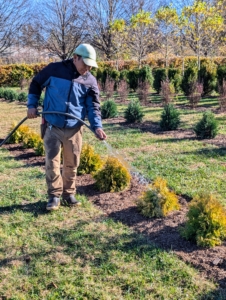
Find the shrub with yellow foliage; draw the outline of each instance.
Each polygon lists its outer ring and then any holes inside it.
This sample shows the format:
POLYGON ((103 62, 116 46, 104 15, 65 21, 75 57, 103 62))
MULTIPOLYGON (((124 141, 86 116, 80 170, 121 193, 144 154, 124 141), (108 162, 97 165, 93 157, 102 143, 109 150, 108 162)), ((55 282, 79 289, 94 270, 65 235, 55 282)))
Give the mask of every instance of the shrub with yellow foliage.
POLYGON ((109 156, 103 168, 94 175, 94 177, 96 180, 96 185, 99 190, 103 192, 116 192, 121 191, 128 187, 130 183, 131 177, 130 173, 129 172, 123 164, 115 157, 113 157, 109 156))
POLYGON ((194 197, 189 205, 189 210, 187 216, 188 220, 185 225, 185 226, 181 231, 182 236, 189 240, 192 240, 196 242, 198 246, 211 247, 222 244, 222 240, 226 239, 226 209, 213 195, 204 193, 194 197))
POLYGON ((78 168, 78 173, 79 175, 84 174, 93 174, 99 170, 103 165, 103 160, 101 160, 101 158, 99 154, 95 153, 94 148, 90 145, 86 143, 85 143, 82 148, 80 159, 80 164, 78 168))
POLYGON ((175 193, 169 190, 166 180, 162 179, 163 178, 158 177, 153 183, 148 185, 148 189, 142 193, 141 197, 136 201, 137 206, 139 210, 144 216, 151 217, 164 217, 168 215, 168 213, 174 210, 178 210, 180 207, 178 200, 178 198, 175 193))

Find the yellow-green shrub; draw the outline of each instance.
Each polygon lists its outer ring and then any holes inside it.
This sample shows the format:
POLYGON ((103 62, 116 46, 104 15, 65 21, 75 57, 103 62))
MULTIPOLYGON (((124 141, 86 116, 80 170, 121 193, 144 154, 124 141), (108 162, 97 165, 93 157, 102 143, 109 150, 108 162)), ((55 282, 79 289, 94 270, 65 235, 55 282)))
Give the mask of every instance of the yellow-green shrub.
MULTIPOLYGON (((7 143, 11 144, 15 143, 19 143, 23 141, 24 136, 25 136, 30 133, 31 130, 30 129, 27 125, 20 125, 20 126, 10 137, 7 141, 7 143)), ((10 132, 15 128, 17 124, 14 121, 9 131, 10 132)))
POLYGON ((40 141, 39 139, 34 148, 35 152, 36 155, 40 156, 44 156, 45 154, 44 144, 42 139, 41 138, 40 136, 40 141))
POLYGON ((94 177, 96 180, 96 185, 99 190, 103 192, 115 192, 124 190, 125 188, 129 186, 131 178, 131 176, 129 172, 116 157, 109 157, 108 158, 103 168, 94 175, 94 177))
POLYGON ((40 135, 38 133, 31 131, 30 131, 26 134, 24 134, 22 142, 23 142, 23 147, 26 148, 35 148, 41 139, 40 135))
POLYGON ((103 166, 103 162, 99 154, 95 153, 94 148, 90 145, 86 143, 85 143, 82 148, 80 159, 80 164, 78 168, 78 174, 93 174, 103 166))
POLYGON ((222 205, 213 195, 209 194, 200 194, 193 198, 189 205, 189 210, 187 215, 188 219, 184 227, 181 231, 182 236, 187 239, 195 241, 199 246, 210 247, 216 246, 221 244, 222 240, 226 238, 226 209, 222 205))
POLYGON ((178 200, 178 198, 175 193, 169 190, 166 180, 162 179, 163 178, 158 177, 152 184, 148 185, 148 189, 142 193, 141 197, 136 201, 138 208, 142 214, 148 217, 163 217, 167 215, 170 211, 174 210, 178 210, 180 207, 178 200))
MULTIPOLYGON (((44 150, 44 146, 43 141, 38 133, 34 132, 26 125, 20 125, 20 126, 10 137, 7 142, 8 143, 12 144, 13 143, 18 143, 22 142, 24 148, 33 148, 35 151, 36 155, 40 155, 40 156, 44 155, 45 151, 44 150)), ((13 123, 10 129, 10 132, 15 128, 16 124, 17 123, 13 123)))

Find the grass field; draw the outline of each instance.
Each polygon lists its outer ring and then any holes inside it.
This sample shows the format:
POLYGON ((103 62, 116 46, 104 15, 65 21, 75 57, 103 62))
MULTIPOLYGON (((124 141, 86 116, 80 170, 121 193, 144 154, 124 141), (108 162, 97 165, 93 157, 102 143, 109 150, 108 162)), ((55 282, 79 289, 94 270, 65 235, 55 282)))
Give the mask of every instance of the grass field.
MULTIPOLYGON (((71 209, 64 207, 53 213, 46 213, 45 209, 46 199, 44 170, 38 167, 28 167, 19 161, 15 161, 6 149, 0 149, 0 258, 0 298, 5 299, 118 299, 174 299, 225 299, 223 295, 218 294, 218 286, 200 276, 198 272, 178 259, 174 254, 157 248, 148 241, 145 236, 136 234, 129 228, 108 218, 94 207, 85 197, 79 196, 83 206, 71 209)), ((191 197, 202 190, 214 193, 226 204, 225 173, 226 161, 225 154, 226 148, 194 139, 177 138, 167 133, 156 133, 135 128, 129 128, 107 120, 103 124, 108 137, 108 143, 122 155, 148 179, 152 180, 159 176, 165 178, 174 191, 191 197)), ((0 102, 0 140, 6 136, 13 121, 18 122, 26 116, 26 106, 16 103, 0 102)), ((202 115, 201 111, 180 108, 182 122, 180 130, 190 130, 202 115)), ((144 108, 145 114, 144 121, 159 122, 162 107, 158 105, 158 97, 152 99, 155 105, 144 108)), ((84 139, 94 146, 96 151, 107 156, 107 149, 104 143, 100 142, 86 128, 84 139)), ((216 116, 220 123, 220 132, 222 136, 226 134, 225 121, 226 116, 222 113, 216 116)), ((217 108, 217 99, 212 98, 203 100, 199 106, 217 108)), ((34 131, 39 131, 40 118, 26 122, 34 131)), ((119 115, 123 115, 125 105, 118 105, 119 115)), ((178 105, 184 105, 184 99, 178 99, 178 105)))

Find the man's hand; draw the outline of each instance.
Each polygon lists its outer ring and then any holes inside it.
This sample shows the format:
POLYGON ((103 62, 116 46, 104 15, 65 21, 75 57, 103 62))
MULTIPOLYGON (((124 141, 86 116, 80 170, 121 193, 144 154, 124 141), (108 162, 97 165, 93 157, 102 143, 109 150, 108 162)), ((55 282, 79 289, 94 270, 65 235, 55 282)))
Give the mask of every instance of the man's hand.
POLYGON ((27 110, 27 116, 29 119, 36 118, 38 117, 37 113, 37 109, 35 108, 31 108, 27 110))
POLYGON ((107 136, 103 130, 102 128, 98 128, 95 130, 96 136, 97 138, 101 140, 105 140, 107 137, 107 136))

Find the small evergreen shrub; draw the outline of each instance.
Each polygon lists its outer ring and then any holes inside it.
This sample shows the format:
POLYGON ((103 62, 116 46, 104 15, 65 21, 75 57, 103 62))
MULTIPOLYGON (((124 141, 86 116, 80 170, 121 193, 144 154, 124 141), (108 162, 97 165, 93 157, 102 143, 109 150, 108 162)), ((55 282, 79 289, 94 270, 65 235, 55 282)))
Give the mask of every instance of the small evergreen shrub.
MULTIPOLYGON (((44 155, 44 146, 43 141, 38 133, 34 132, 26 125, 20 125, 20 126, 11 136, 8 140, 7 143, 11 143, 9 144, 16 143, 23 143, 23 147, 26 148, 33 148, 35 151, 36 155, 44 155)), ((17 123, 13 123, 11 128, 10 131, 10 132, 15 128, 16 124, 17 123)))
POLYGON ((129 104, 124 113, 124 116, 127 121, 127 122, 132 123, 139 122, 137 123, 141 122, 144 116, 144 114, 142 110, 142 108, 139 101, 137 100, 132 100, 129 104))
POLYGON ((90 145, 86 143, 85 143, 82 148, 80 159, 80 163, 78 169, 78 173, 79 175, 86 174, 93 174, 99 170, 103 165, 103 162, 99 154, 95 153, 94 148, 90 145))
POLYGON ((0 88, 0 98, 4 98, 4 88, 0 88))
POLYGON ((36 155, 39 156, 44 156, 45 154, 44 144, 42 139, 40 137, 40 139, 36 144, 34 148, 35 152, 36 155))
POLYGON ((120 76, 119 80, 125 80, 128 84, 129 78, 128 80, 128 75, 129 71, 126 69, 124 69, 120 71, 120 76))
POLYGON ((199 79, 203 84, 203 95, 210 95, 215 89, 216 91, 217 77, 217 65, 211 60, 206 61, 202 62, 199 72, 199 79))
MULTIPOLYGON (((15 144, 22 142, 24 137, 25 136, 29 134, 30 132, 30 128, 26 125, 20 125, 20 127, 11 135, 7 141, 8 144, 12 144, 17 143, 15 144)), ((16 126, 17 125, 14 121, 13 123, 9 131, 9 132, 13 131, 13 130, 16 126)))
POLYGON ((154 183, 149 185, 147 190, 143 192, 141 196, 136 202, 138 209, 144 216, 151 217, 163 217, 167 216, 170 212, 174 210, 178 210, 180 207, 178 200, 178 199, 175 193, 169 190, 166 180, 163 179, 159 177, 154 181, 154 183))
POLYGON ((161 82, 165 80, 166 80, 167 76, 167 70, 164 68, 159 68, 154 70, 154 76, 153 87, 159 95, 161 88, 161 82))
POLYGON ((196 83, 198 79, 198 70, 196 66, 189 66, 185 71, 182 80, 181 84, 181 88, 185 95, 188 96, 190 92, 191 88, 191 85, 193 85, 195 81, 196 83))
POLYGON ((174 87, 175 93, 179 93, 181 90, 181 85, 182 79, 181 70, 179 69, 173 68, 169 68, 168 71, 168 77, 170 81, 173 85, 174 87))
POLYGON ((18 94, 12 90, 8 89, 5 89, 3 95, 6 100, 12 101, 17 100, 18 96, 18 94))
POLYGON ((106 119, 116 117, 118 115, 117 106, 115 102, 113 100, 109 99, 110 100, 105 101, 101 107, 101 114, 103 119, 106 119))
POLYGON ((180 114, 178 110, 171 104, 167 104, 166 106, 165 104, 163 111, 161 115, 160 126, 161 129, 164 130, 176 130, 178 127, 180 123, 180 114))
POLYGON ((218 123, 216 119, 215 120, 215 116, 211 111, 207 111, 203 113, 203 116, 201 120, 195 125, 194 130, 196 134, 197 137, 202 139, 215 138, 218 132, 218 123))
POLYGON ((130 89, 131 89, 135 92, 136 91, 138 87, 139 75, 139 69, 138 69, 134 68, 136 69, 130 70, 128 71, 127 76, 130 89))
POLYGON ((23 138, 22 140, 24 149, 25 148, 33 148, 33 149, 37 146, 41 139, 40 134, 37 133, 30 130, 29 132, 23 132, 23 138))
POLYGON ((225 64, 223 65, 219 65, 217 68, 217 80, 219 85, 222 86, 223 80, 226 80, 226 66, 225 64))
POLYGON ((153 82, 154 80, 151 67, 147 65, 144 65, 143 67, 139 69, 139 82, 147 82, 149 83, 149 87, 153 85, 153 82))
POLYGON ((22 92, 18 94, 18 101, 21 102, 26 102, 27 100, 27 98, 28 96, 26 92, 22 92))
POLYGON ((113 157, 108 157, 108 158, 103 168, 94 175, 96 182, 97 189, 103 192, 116 192, 121 191, 128 187, 130 183, 131 179, 131 176, 129 172, 121 163, 117 158, 113 157))
POLYGON ((188 220, 185 225, 185 226, 181 231, 181 235, 187 239, 196 242, 198 246, 208 247, 212 247, 221 244, 222 240, 226 239, 226 210, 217 199, 213 196, 209 194, 202 194, 195 196, 189 205, 189 210, 187 216, 188 220))

